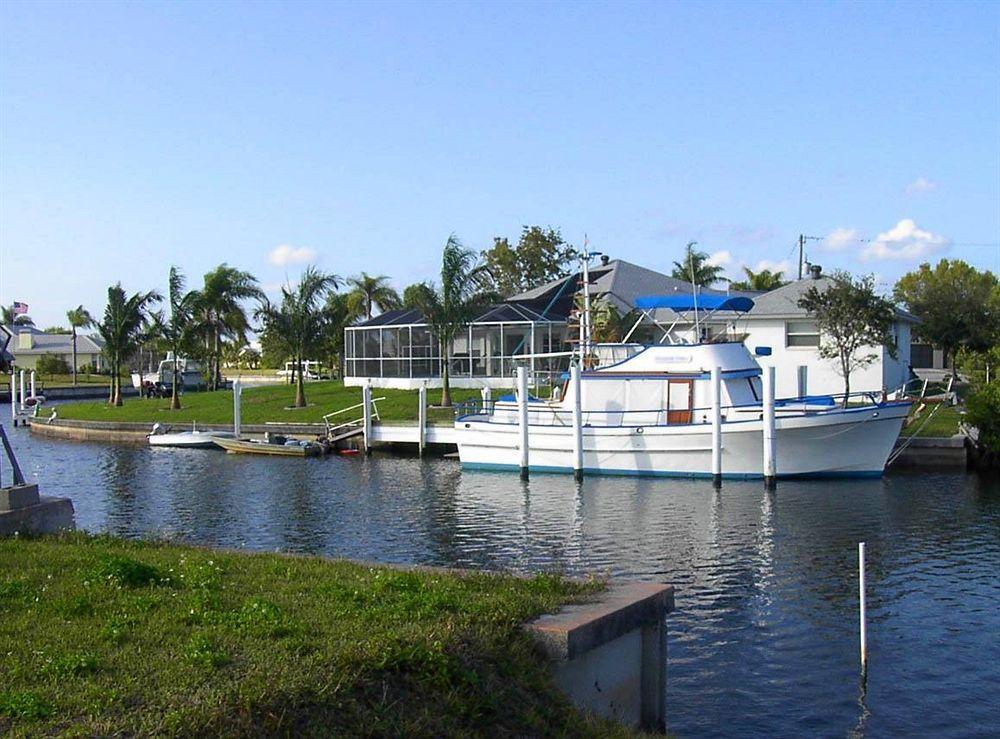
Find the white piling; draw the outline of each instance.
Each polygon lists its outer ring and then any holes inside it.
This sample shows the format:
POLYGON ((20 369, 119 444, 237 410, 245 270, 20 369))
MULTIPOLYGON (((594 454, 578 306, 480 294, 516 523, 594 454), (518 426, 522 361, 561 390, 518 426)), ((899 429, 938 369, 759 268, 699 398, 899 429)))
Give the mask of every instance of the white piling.
POLYGON ((238 378, 232 382, 233 394, 233 428, 234 436, 239 440, 241 433, 241 397, 242 389, 240 379, 238 378))
POLYGON ((19 375, 20 397, 20 409, 23 411, 25 407, 26 394, 25 391, 25 370, 21 368, 19 375))
POLYGON ((583 476, 583 460, 584 454, 583 450, 582 393, 582 385, 579 365, 574 364, 570 368, 571 385, 574 398, 573 401, 572 418, 574 435, 573 440, 574 464, 574 475, 579 481, 583 476))
POLYGON ((17 425, 17 408, 16 391, 15 372, 12 368, 10 375, 10 399, 12 424, 15 428, 17 425))
POLYGON ((866 546, 864 542, 860 542, 858 546, 859 566, 859 603, 860 637, 860 656, 862 673, 865 673, 867 668, 867 639, 866 616, 866 587, 865 564, 866 546))
POLYGON ((34 398, 37 397, 36 386, 36 371, 31 369, 30 376, 30 389, 31 393, 30 397, 34 398))
POLYGON ((774 487, 776 475, 775 410, 775 369, 772 365, 764 368, 763 379, 763 390, 764 394, 763 403, 763 460, 765 484, 769 487, 774 487))
POLYGON ((371 444, 370 440, 372 429, 372 411, 371 404, 372 392, 370 383, 366 383, 362 388, 363 424, 363 434, 364 450, 366 454, 371 452, 371 444))
POLYGON ((711 369, 711 393, 712 413, 711 417, 712 427, 712 470, 713 484, 717 487, 721 486, 722 474, 722 435, 721 412, 721 368, 716 366, 711 369))
POLYGON ((424 454, 426 442, 427 412, 427 392, 426 383, 422 383, 418 390, 418 450, 420 455, 424 454))
POLYGON ((525 367, 517 367, 517 391, 518 415, 520 460, 519 464, 521 479, 527 479, 529 467, 528 386, 527 373, 525 367))

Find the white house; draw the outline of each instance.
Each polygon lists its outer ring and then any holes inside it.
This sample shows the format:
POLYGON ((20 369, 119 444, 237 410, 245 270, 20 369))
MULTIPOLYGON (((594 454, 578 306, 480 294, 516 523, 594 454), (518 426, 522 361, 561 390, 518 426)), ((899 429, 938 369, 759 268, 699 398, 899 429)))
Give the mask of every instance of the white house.
MULTIPOLYGON (((73 360, 73 334, 52 334, 46 333, 32 326, 12 326, 4 329, 13 336, 6 350, 13 355, 14 364, 20 369, 34 369, 39 359, 46 355, 53 355, 62 359, 71 367, 73 360)), ((77 351, 76 355, 78 369, 86 367, 99 372, 103 366, 102 345, 98 337, 77 333, 77 351)))

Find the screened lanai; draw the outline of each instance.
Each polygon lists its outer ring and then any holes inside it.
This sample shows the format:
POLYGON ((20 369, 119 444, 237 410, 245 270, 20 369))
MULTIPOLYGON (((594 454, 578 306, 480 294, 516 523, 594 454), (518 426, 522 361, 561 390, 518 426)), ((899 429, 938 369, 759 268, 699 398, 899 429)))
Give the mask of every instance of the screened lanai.
MULTIPOLYGON (((509 387, 519 364, 528 367, 536 383, 542 383, 566 370, 569 357, 542 357, 536 356, 567 351, 565 318, 548 317, 528 305, 509 302, 493 306, 461 329, 452 342, 449 372, 451 385, 481 387, 509 387)), ((420 311, 404 309, 386 312, 364 323, 345 329, 345 384, 360 385, 370 380, 377 387, 416 387, 425 382, 432 386, 440 383, 443 363, 438 343, 420 311)))

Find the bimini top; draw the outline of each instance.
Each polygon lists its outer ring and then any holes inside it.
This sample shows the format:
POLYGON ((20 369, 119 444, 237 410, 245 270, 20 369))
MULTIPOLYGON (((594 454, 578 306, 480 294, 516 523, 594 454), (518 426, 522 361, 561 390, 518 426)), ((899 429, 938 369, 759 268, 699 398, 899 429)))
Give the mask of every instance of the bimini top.
POLYGON ((728 310, 742 312, 748 312, 754 307, 754 301, 747 297, 707 294, 698 296, 697 301, 691 294, 679 294, 677 295, 658 295, 638 297, 636 301, 636 307, 642 310, 648 310, 662 308, 668 308, 675 311, 706 310, 728 310))

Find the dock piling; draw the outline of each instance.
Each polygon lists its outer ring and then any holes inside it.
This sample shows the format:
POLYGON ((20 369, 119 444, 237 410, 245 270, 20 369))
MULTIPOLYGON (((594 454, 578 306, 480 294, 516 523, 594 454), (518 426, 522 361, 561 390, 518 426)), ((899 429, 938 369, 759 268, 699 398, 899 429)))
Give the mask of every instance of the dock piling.
POLYGON ((425 450, 426 442, 427 412, 427 392, 426 381, 420 385, 418 392, 418 451, 420 456, 423 456, 425 450))
POLYGON ((775 369, 772 365, 764 368, 763 381, 763 391, 764 395, 763 402, 763 458, 765 486, 769 489, 774 488, 776 476, 775 411, 775 369))
POLYGON ((25 407, 26 394, 25 391, 25 370, 21 368, 19 375, 20 406, 20 410, 23 411, 25 407))
POLYGON ((31 369, 30 376, 30 385, 31 397, 33 398, 37 397, 36 386, 36 371, 31 369))
POLYGON ((17 416, 16 388, 15 375, 15 370, 12 368, 10 372, 10 394, 11 416, 13 427, 16 427, 18 419, 17 416))
POLYGON ((520 477, 527 480, 529 472, 529 446, 528 401, 528 381, 526 367, 517 367, 517 386, 518 420, 520 439, 519 445, 520 449, 520 477))
POLYGON ((233 393, 234 415, 233 430, 235 438, 239 440, 241 433, 241 397, 242 387, 239 377, 233 380, 233 393))
POLYGON ((721 369, 718 365, 711 369, 712 435, 712 471, 713 485, 717 488, 721 487, 722 477, 722 439, 721 416, 721 369))
POLYGON ((372 391, 370 382, 366 382, 362 389, 363 423, 363 431, 364 453, 369 454, 371 450, 372 416, 372 391))
POLYGON ((578 481, 583 479, 583 444, 582 421, 582 399, 581 392, 582 386, 579 365, 571 365, 570 374, 572 389, 574 396, 572 416, 574 435, 573 439, 574 463, 574 476, 578 481))

